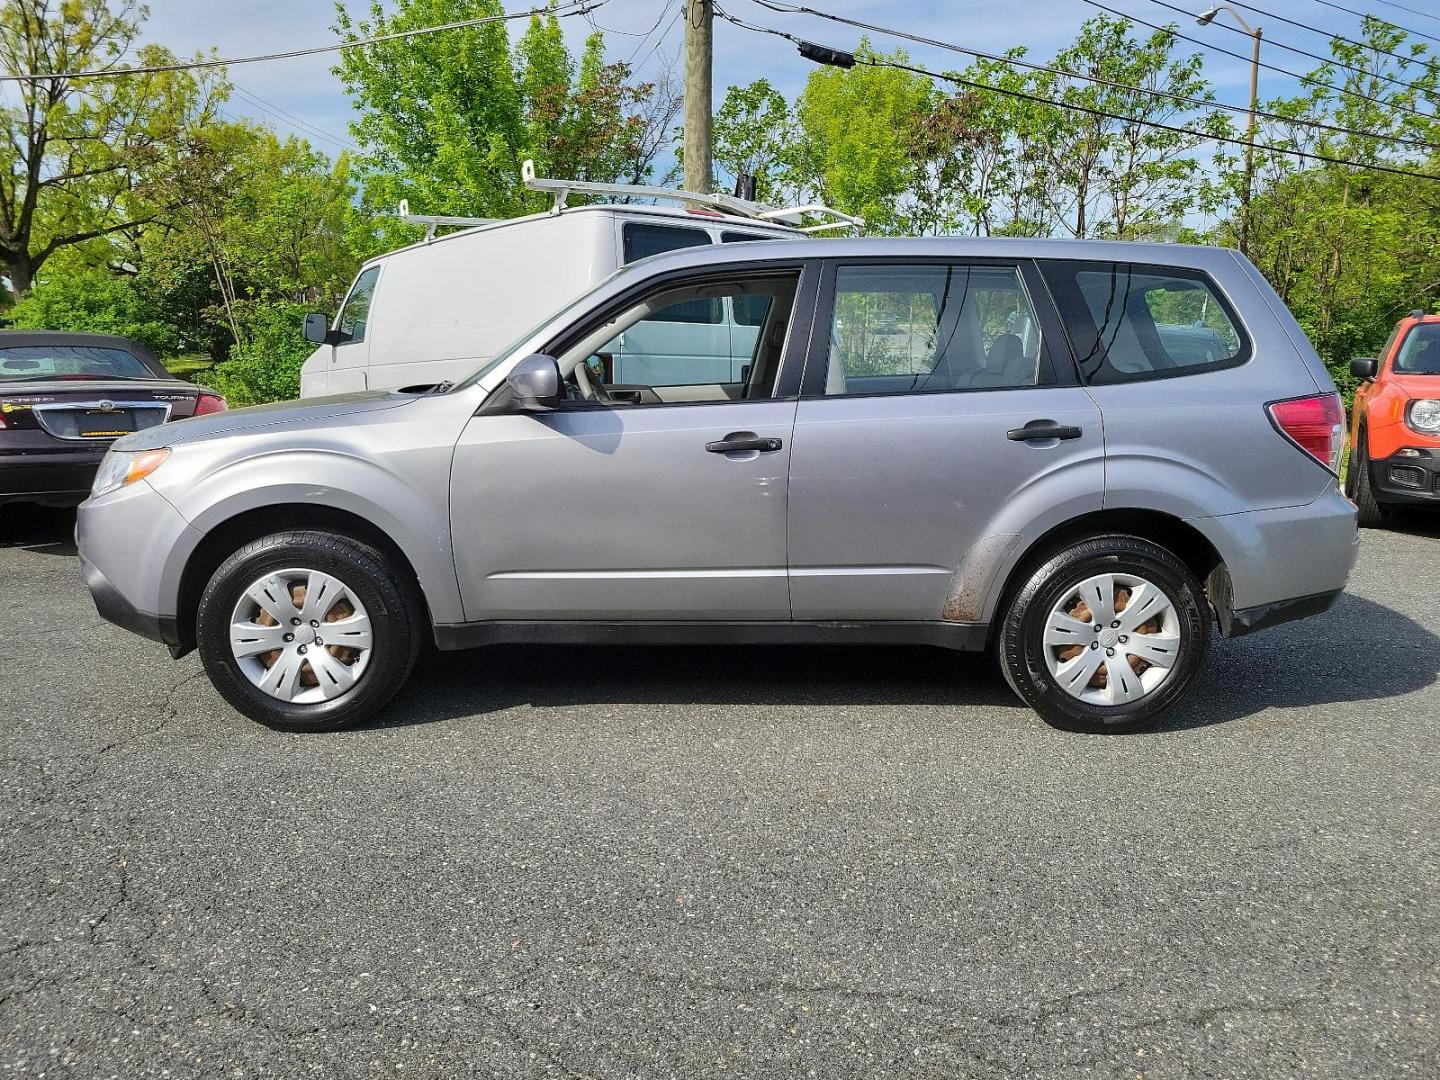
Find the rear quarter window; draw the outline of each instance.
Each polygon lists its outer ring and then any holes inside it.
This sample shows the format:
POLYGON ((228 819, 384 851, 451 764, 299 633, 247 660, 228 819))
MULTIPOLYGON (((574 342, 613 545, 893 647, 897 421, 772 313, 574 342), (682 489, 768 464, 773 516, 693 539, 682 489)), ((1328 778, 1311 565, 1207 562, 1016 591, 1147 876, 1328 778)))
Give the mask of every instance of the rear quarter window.
POLYGON ((1198 271, 1137 264, 1051 261, 1042 263, 1042 270, 1060 308, 1082 376, 1087 383, 1104 384, 1187 375, 1237 366, 1250 358, 1250 346, 1233 311, 1208 276, 1198 271))
POLYGON ((708 232, 697 228, 635 223, 626 223, 623 228, 623 249, 624 261, 628 264, 647 257, 670 251, 692 247, 709 245, 712 241, 708 232))

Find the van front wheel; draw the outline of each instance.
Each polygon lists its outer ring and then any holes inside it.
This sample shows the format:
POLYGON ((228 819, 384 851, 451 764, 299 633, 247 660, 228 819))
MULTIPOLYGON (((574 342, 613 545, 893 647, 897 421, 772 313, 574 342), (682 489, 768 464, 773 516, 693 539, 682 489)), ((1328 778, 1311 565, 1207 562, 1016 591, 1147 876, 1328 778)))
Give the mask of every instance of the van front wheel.
POLYGON ((1032 568, 1009 604, 998 637, 999 661, 1008 682, 1022 699, 1052 725, 1069 730, 1115 732, 1134 730, 1157 723, 1189 695, 1206 660, 1210 630, 1209 610, 1201 583, 1187 566, 1164 548, 1134 536, 1108 535, 1084 539, 1056 551, 1032 568))

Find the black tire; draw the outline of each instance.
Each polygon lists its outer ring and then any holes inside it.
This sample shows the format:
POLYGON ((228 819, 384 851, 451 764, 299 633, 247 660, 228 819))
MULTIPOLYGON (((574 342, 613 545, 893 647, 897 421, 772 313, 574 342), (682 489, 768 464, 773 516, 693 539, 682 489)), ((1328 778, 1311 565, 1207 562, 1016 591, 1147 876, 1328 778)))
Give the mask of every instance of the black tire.
POLYGON ((421 605, 408 578, 383 552, 353 539, 324 531, 303 530, 274 533, 247 544, 223 562, 204 589, 197 612, 197 646, 208 677, 224 698, 243 715, 275 729, 298 732, 330 731, 360 722, 384 707, 402 686, 414 664, 422 639, 421 605), (372 620, 373 644, 367 666, 352 688, 328 701, 305 704, 284 701, 261 690, 243 673, 230 648, 230 619, 246 588, 264 574, 300 566, 336 576, 357 595, 372 620))
POLYGON ((1018 696, 1052 726, 1073 731, 1119 733, 1141 729, 1159 722, 1191 693, 1208 654, 1211 622, 1210 609, 1200 581, 1188 567, 1166 549, 1138 537, 1116 534, 1085 538, 1048 553, 1030 567, 1006 607, 996 643, 999 663, 1006 679, 1018 696), (1170 675, 1162 684, 1129 705, 1102 706, 1082 701, 1060 686, 1045 662, 1044 629, 1051 610, 1088 577, 1105 573, 1131 573, 1154 583, 1168 596, 1179 621, 1180 653, 1170 675))
POLYGON ((1391 510, 1376 501, 1371 483, 1368 454, 1365 448, 1367 440, 1366 433, 1361 428, 1348 466, 1347 481, 1348 494, 1358 509, 1358 526, 1365 528, 1382 528, 1388 525, 1392 516, 1391 510))

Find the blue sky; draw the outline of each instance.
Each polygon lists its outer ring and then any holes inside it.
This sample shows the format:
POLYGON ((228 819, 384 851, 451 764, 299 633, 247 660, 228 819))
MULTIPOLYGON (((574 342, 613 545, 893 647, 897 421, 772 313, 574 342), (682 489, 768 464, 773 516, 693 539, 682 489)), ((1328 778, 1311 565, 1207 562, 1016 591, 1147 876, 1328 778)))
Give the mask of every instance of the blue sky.
MULTIPOLYGON (((1025 44, 1033 59, 1046 59, 1072 39, 1082 22, 1097 10, 1080 0, 813 0, 811 6, 989 51, 1025 44)), ((329 0, 151 0, 147 37, 183 54, 215 46, 223 56, 238 56, 330 42, 335 5, 329 0)), ((233 67, 230 74, 239 90, 225 108, 232 115, 254 117, 282 133, 297 132, 332 154, 348 139, 349 104, 337 79, 330 72, 333 55, 233 67)), ((605 30, 608 56, 619 61, 635 56, 643 76, 677 63, 681 47, 680 0, 611 0, 594 11, 591 20, 605 30), (658 23, 660 27, 647 38, 640 37, 658 23)), ((721 22, 716 26, 716 102, 727 85, 765 77, 789 94, 799 90, 810 67, 786 41, 746 33, 721 22)), ((722 6, 748 21, 782 28, 823 43, 852 48, 859 36, 848 28, 807 17, 772 13, 749 0, 726 0, 722 6)), ((1241 9, 1246 18, 1263 26, 1267 43, 1264 60, 1297 71, 1308 71, 1315 62, 1281 51, 1271 40, 1325 54, 1326 37, 1241 9)), ((1358 37, 1359 19, 1311 0, 1254 0, 1255 5, 1324 32, 1358 37)), ((1248 62, 1207 53, 1206 71, 1222 100, 1244 106, 1248 96, 1248 62)), ((1370 10, 1386 19, 1440 38, 1440 21, 1365 0, 1339 0, 1345 7, 1370 10)), ((1249 40, 1220 26, 1224 16, 1205 29, 1183 19, 1182 32, 1248 56, 1249 40)), ((1161 25, 1181 17, 1149 0, 1102 0, 1109 6, 1161 25)), ((964 66, 964 56, 910 45, 913 58, 937 70, 964 66)), ((1261 98, 1294 91, 1295 80, 1262 71, 1261 98)), ((592 27, 579 17, 563 20, 568 37, 576 45, 592 27)), ((1169 0, 1186 10, 1202 11, 1209 0, 1169 0)), ((532 0, 509 0, 511 11, 533 6, 532 0)), ((347 0, 352 12, 368 7, 368 0, 347 0)), ((1430 0, 1406 0, 1407 6, 1425 10, 1430 0)), ((875 45, 886 48, 899 44, 876 36, 875 45)))

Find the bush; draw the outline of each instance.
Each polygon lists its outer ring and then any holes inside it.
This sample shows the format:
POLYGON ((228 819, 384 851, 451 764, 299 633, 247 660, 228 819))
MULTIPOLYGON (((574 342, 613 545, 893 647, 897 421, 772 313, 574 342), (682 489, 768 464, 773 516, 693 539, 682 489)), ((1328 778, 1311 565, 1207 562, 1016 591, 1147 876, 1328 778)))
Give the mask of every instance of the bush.
POLYGON ((159 355, 173 354, 179 347, 179 335, 176 328, 138 291, 132 279, 84 271, 76 273, 65 273, 48 279, 38 285, 6 315, 7 324, 18 329, 42 329, 113 334, 137 341, 159 355))
POLYGON ((199 381, 223 394, 233 408, 298 397, 300 367, 314 347, 303 339, 302 328, 305 307, 284 301, 266 304, 248 304, 241 314, 241 328, 246 344, 234 346, 230 359, 197 376, 199 381))

